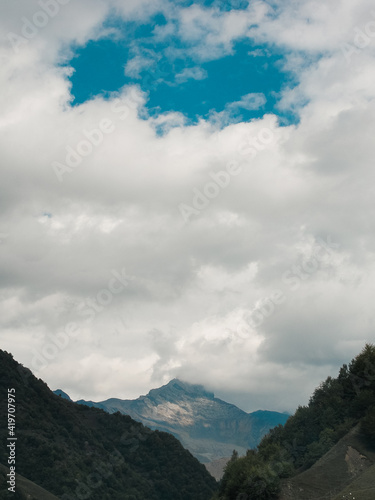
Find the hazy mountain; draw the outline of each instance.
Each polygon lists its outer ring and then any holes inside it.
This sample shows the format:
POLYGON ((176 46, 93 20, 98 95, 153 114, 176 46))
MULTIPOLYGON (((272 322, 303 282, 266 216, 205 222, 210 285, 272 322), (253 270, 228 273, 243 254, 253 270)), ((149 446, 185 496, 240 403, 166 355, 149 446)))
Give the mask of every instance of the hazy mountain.
POLYGON ((62 396, 61 397, 70 401, 72 401, 68 394, 67 394, 63 391, 60 389, 58 389, 52 392, 58 396, 62 396))
POLYGON ((231 457, 225 457, 218 459, 206 464, 205 465, 210 474, 218 481, 220 481, 223 476, 225 468, 231 457))
POLYGON ((234 448, 241 454, 245 454, 247 449, 255 447, 269 430, 279 424, 283 424, 287 420, 288 415, 270 411, 258 411, 251 413, 246 413, 234 405, 216 398, 213 393, 206 391, 202 385, 194 385, 175 379, 164 386, 150 391, 146 396, 142 396, 135 400, 110 399, 97 403, 81 400, 77 403, 98 407, 110 413, 119 411, 130 416, 151 428, 169 432, 179 439, 188 450, 204 464, 231 455, 234 448))
MULTIPOLYGON (((76 404, 54 394, 43 381, 34 377, 31 371, 16 362, 10 354, 0 350, 0 423, 0 443, 8 443, 7 414, 7 399, 8 389, 12 389, 16 402, 16 472, 47 491, 39 491, 40 499, 48 499, 48 492, 64 500, 90 499, 98 500, 209 500, 216 487, 216 482, 201 464, 170 434, 151 430, 127 416, 118 413, 111 415, 99 409, 76 404)), ((0 464, 7 465, 10 452, 6 446, 0 446, 0 464)), ((14 495, 15 499, 32 499, 18 489, 14 495)), ((3 480, 0 486, 0 498, 4 498, 7 486, 3 480)), ((0 469, 0 479, 5 477, 0 469)))

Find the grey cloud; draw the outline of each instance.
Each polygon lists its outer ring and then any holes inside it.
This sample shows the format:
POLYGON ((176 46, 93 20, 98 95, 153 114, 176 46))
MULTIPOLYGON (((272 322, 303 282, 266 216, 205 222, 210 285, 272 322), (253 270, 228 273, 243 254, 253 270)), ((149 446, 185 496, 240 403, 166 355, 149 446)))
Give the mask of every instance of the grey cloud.
MULTIPOLYGON (((341 36, 332 26, 340 25, 339 13, 326 6, 314 14, 314 23, 306 24, 301 8, 295 14, 287 1, 279 16, 268 17, 265 12, 250 13, 260 24, 253 36, 264 37, 291 50, 289 61, 299 75, 298 90, 284 93, 284 104, 296 105, 302 119, 298 125, 282 128, 272 116, 247 123, 230 123, 220 127, 209 121, 187 127, 173 115, 161 117, 175 125, 160 138, 155 132, 155 120, 146 116, 143 97, 136 89, 126 88, 107 101, 97 99, 71 109, 67 73, 57 67, 63 41, 85 41, 99 35, 110 2, 81 3, 79 8, 68 4, 73 21, 62 15, 17 57, 11 58, 0 69, 0 103, 4 110, 0 143, 2 167, 0 233, 8 235, 0 243, 1 315, 1 344, 23 363, 30 366, 54 388, 61 387, 75 398, 135 397, 175 376, 203 385, 247 410, 264 409, 291 410, 306 400, 316 384, 357 353, 364 342, 373 340, 372 285, 374 276, 373 197, 373 52, 363 52, 348 66, 340 51, 341 36), (77 148, 86 130, 93 131, 107 117, 116 127, 97 148, 59 182, 50 164, 66 161, 66 146, 77 148), (308 259, 317 240, 330 236, 340 246, 294 291, 283 277, 284 273, 308 259), (204 193, 206 183, 212 183, 212 172, 224 171, 235 160, 243 168, 185 224, 178 207, 181 202, 193 206, 196 190, 204 193), (87 300, 108 288, 112 270, 124 269, 129 276, 129 284, 90 321, 81 314, 87 300), (79 333, 43 367, 33 367, 34 357, 71 322, 77 323, 79 333), (281 290, 287 298, 260 325, 241 330, 251 313, 276 290, 281 290), (327 53, 317 64, 306 65, 294 54, 302 48, 318 52, 325 40, 327 53), (273 140, 256 148, 254 142, 264 128, 273 132, 273 140), (291 22, 307 33, 302 40, 290 33, 291 22), (119 97, 126 116, 111 107, 119 97), (137 98, 129 103, 130 92, 137 98)), ((222 42, 229 48, 236 36, 228 29, 212 45, 222 55, 222 42)), ((5 10, 1 21, 8 31, 18 29, 14 11, 5 10)), ((213 33, 225 18, 205 11, 213 33)), ((140 15, 134 2, 123 15, 140 15)), ((31 3, 24 2, 24 16, 32 13, 31 3)), ((363 21, 363 9, 355 10, 355 20, 363 21)), ((156 2, 150 2, 148 10, 163 8, 156 2)), ((225 17, 231 27, 237 17, 225 17)), ((315 3, 304 2, 308 13, 315 3)))

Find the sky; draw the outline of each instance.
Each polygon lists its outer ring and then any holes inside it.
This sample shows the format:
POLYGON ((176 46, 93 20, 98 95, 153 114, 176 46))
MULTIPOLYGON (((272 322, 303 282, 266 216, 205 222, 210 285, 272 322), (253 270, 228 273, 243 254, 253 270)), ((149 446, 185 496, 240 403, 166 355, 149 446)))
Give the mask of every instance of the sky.
POLYGON ((371 0, 294 1, 70 0, 4 0, 0 7, 0 166, 0 345, 54 389, 61 388, 74 399, 135 398, 176 378, 204 385, 218 396, 248 411, 266 409, 291 412, 307 403, 314 388, 359 353, 366 342, 374 342, 375 220, 374 160, 375 156, 375 9, 371 0))

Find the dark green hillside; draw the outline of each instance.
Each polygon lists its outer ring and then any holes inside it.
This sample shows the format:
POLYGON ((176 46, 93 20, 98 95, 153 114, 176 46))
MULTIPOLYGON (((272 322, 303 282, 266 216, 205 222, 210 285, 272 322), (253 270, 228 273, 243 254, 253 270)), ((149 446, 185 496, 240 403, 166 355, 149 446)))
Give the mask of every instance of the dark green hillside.
MULTIPOLYGON (((360 428, 358 424, 342 438, 324 455, 311 467, 295 476, 283 481, 280 500, 303 500, 307 498, 311 500, 330 499, 338 492, 344 490, 347 486, 349 493, 362 488, 366 489, 370 487, 367 477, 368 471, 373 470, 375 459, 375 450, 370 448, 361 434, 360 428)), ((374 475, 372 481, 372 495, 371 500, 375 497, 374 475)), ((364 500, 362 496, 353 495, 358 500, 364 500)), ((341 496, 340 500, 346 497, 341 496)))
POLYGON ((53 495, 44 489, 38 486, 34 483, 26 479, 22 475, 16 474, 17 489, 16 493, 11 493, 7 491, 7 474, 9 473, 9 469, 4 466, 0 463, 0 499, 25 500, 58 500, 57 496, 53 495))
MULTIPOLYGON (((246 457, 238 459, 234 456, 226 469, 217 498, 221 500, 248 500, 286 498, 296 499, 333 498, 346 485, 364 471, 360 468, 354 472, 349 467, 351 453, 357 454, 369 468, 375 460, 375 369, 375 345, 366 345, 362 352, 348 365, 342 367, 337 378, 328 377, 315 391, 310 400, 308 406, 299 407, 294 415, 289 418, 284 426, 279 426, 271 430, 263 439, 255 451, 249 451, 246 457), (295 491, 302 491, 302 482, 312 488, 308 497, 303 494, 288 495, 284 492, 287 482, 290 488, 295 487, 295 491), (325 479, 332 491, 325 490, 323 498, 321 491, 316 497, 312 492, 315 485, 321 484, 325 479), (348 436, 338 448, 333 448, 344 436, 348 436), (332 473, 326 475, 328 463, 332 473), (351 434, 355 427, 356 442, 351 434), (323 462, 316 462, 324 456, 323 462), (287 477, 294 479, 288 483, 287 477), (334 478, 334 470, 338 476, 334 478), (308 469, 315 464, 314 468, 308 469)), ((375 499, 375 477, 371 486, 375 499)))
MULTIPOLYGON (((18 439, 16 447, 16 472, 64 500, 87 498, 94 500, 208 500, 216 489, 216 483, 203 466, 172 436, 162 432, 152 431, 128 417, 118 413, 110 415, 98 409, 76 404, 53 394, 44 382, 35 378, 30 371, 20 365, 6 352, 0 350, 0 443, 6 443, 7 435, 6 401, 8 388, 14 388, 16 399, 16 435, 18 439)), ((4 445, 0 447, 0 463, 7 464, 8 454, 4 445)))

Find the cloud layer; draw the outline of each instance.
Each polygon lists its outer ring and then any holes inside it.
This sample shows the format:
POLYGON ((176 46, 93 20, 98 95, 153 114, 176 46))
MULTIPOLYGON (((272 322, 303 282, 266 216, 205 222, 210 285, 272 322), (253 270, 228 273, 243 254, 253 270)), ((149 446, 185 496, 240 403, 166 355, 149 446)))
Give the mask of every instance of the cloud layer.
MULTIPOLYGON (((345 0, 318 7, 316 2, 276 2, 274 10, 265 2, 255 2, 243 12, 181 5, 164 1, 124 2, 93 0, 59 3, 56 15, 37 16, 37 12, 48 12, 37 2, 26 0, 2 6, 0 151, 2 168, 0 232, 1 344, 54 388, 61 387, 74 398, 136 397, 176 376, 202 384, 248 411, 263 408, 290 410, 303 403, 317 384, 374 339, 373 287, 375 276, 374 202, 375 64, 375 15, 369 1, 357 6, 345 0), (227 117, 190 125, 179 112, 148 117, 147 97, 139 86, 122 88, 108 99, 98 98, 71 108, 69 69, 59 64, 71 56, 73 47, 105 35, 108 15, 138 20, 159 11, 170 12, 166 26, 154 36, 175 36, 186 42, 197 61, 218 58, 232 51, 232 42, 243 35, 285 52, 288 69, 294 72, 299 83, 293 90, 284 90, 279 109, 292 109, 300 115, 300 124, 283 128, 274 114, 249 122, 231 123, 227 117)), ((262 94, 247 96, 227 107, 262 106, 262 94)), ((196 66, 176 77, 200 79, 206 77, 196 66)), ((134 60, 128 71, 138 70, 134 60)))

